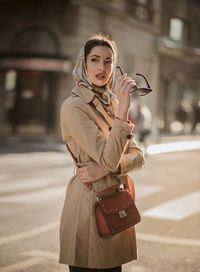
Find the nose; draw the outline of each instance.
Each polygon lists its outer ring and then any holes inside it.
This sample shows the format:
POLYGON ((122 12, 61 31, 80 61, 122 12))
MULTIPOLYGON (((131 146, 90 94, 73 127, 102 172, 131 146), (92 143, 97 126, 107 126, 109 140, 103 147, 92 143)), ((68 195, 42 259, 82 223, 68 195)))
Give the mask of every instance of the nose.
POLYGON ((104 61, 100 61, 98 66, 99 70, 104 71, 105 69, 105 65, 104 61))

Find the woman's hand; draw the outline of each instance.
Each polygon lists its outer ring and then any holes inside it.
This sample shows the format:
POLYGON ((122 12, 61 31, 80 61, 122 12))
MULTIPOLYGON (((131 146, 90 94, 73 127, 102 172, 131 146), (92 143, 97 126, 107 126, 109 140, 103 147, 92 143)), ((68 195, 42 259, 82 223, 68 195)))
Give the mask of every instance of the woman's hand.
POLYGON ((119 102, 119 106, 118 110, 117 117, 124 121, 126 121, 128 118, 128 114, 130 109, 131 103, 131 89, 136 85, 134 80, 130 77, 127 77, 127 74, 122 75, 117 81, 115 86, 114 91, 117 96, 119 102))
POLYGON ((85 183, 89 182, 93 182, 100 179, 108 174, 109 172, 110 171, 106 170, 98 164, 97 163, 93 161, 89 161, 89 162, 82 163, 78 163, 78 166, 81 166, 79 167, 77 167, 77 173, 81 181, 85 183))

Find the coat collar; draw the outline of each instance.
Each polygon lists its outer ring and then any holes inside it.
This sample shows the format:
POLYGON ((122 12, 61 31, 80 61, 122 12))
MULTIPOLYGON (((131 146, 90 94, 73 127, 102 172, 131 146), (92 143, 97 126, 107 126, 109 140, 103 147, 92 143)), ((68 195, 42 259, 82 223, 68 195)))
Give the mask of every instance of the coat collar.
POLYGON ((87 88, 83 86, 75 86, 75 87, 72 91, 72 93, 78 95, 84 102, 88 104, 89 103, 92 101, 95 95, 94 92, 87 88))
POLYGON ((112 126, 113 122, 113 118, 109 116, 107 112, 105 110, 100 101, 96 97, 94 92, 83 86, 76 86, 72 91, 73 94, 75 94, 81 98, 85 103, 89 104, 90 102, 94 102, 93 103, 96 108, 103 116, 110 126, 112 126))

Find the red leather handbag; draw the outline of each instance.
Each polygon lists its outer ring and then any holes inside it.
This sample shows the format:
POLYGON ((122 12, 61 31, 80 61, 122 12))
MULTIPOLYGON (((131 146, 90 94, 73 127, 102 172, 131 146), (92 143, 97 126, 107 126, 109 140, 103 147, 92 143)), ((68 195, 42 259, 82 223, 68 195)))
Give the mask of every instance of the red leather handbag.
MULTIPOLYGON (((97 200, 95 204, 95 213, 97 228, 100 237, 112 236, 129 228, 135 225, 141 221, 141 217, 137 208, 134 200, 129 191, 123 184, 119 184, 109 187, 103 191, 96 193, 92 183, 86 183, 86 185, 91 192, 92 190, 97 200)), ((73 158, 75 163, 77 164, 77 160, 72 153, 68 145, 66 145, 73 158)))
MULTIPOLYGON (((125 188, 123 184, 119 184, 112 186, 97 194, 95 194, 97 201, 95 204, 95 213, 96 221, 98 232, 100 237, 110 236, 114 235, 131 227, 135 225, 141 221, 141 217, 133 199, 129 191, 125 188)), ((91 183, 88 187, 89 189, 95 191, 91 183)))

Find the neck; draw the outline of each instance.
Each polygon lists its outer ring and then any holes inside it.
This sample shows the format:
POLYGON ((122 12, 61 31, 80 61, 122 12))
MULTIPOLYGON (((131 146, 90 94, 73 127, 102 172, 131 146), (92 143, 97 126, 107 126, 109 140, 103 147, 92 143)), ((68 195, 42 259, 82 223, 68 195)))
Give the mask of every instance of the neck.
POLYGON ((94 88, 101 89, 106 89, 108 87, 106 85, 100 86, 98 86, 94 84, 92 84, 93 89, 94 88))

